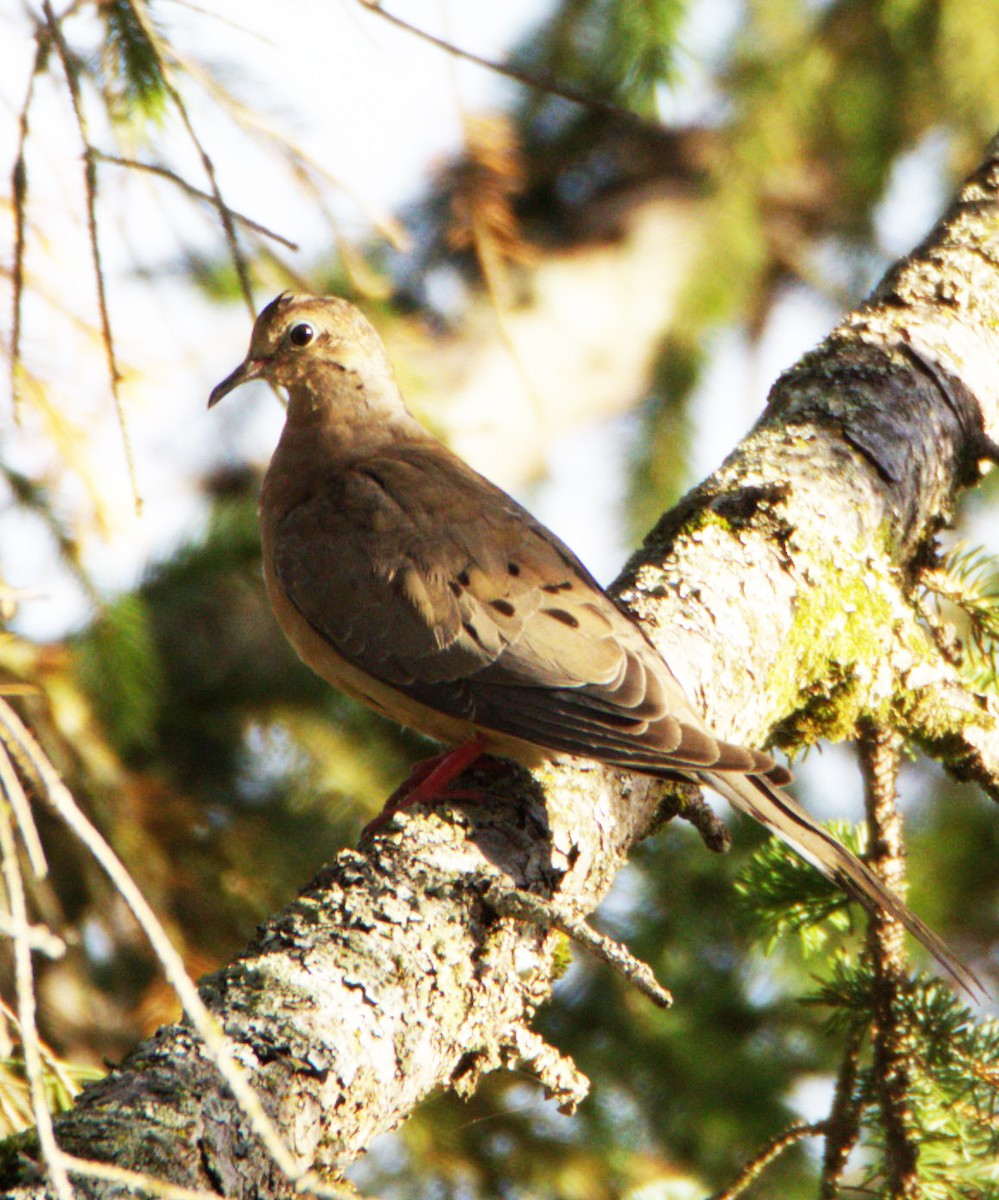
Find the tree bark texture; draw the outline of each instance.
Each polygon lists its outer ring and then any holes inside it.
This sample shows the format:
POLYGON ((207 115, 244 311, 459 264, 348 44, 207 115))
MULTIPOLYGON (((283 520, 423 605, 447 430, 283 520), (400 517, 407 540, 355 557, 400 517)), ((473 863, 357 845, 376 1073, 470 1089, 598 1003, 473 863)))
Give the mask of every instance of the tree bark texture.
MULTIPOLYGON (((977 480, 982 459, 996 458, 999 419, 999 139, 935 229, 825 341, 778 381, 758 425, 715 474, 661 520, 621 576, 615 595, 644 626, 714 727, 729 739, 796 745, 852 736, 865 720, 895 730, 999 798, 999 746, 994 707, 968 689, 918 613, 918 569, 930 559, 933 535, 950 520, 960 491, 977 480)), ((568 1110, 586 1088, 573 1067, 531 1033, 531 1016, 550 993, 561 934, 498 915, 485 896, 494 883, 533 891, 578 916, 594 910, 636 841, 655 825, 661 787, 586 763, 564 763, 531 777, 521 772, 488 785, 489 801, 399 817, 358 851, 345 851, 283 912, 265 924, 237 961, 203 981, 202 989, 301 1168, 333 1176, 430 1093, 443 1087, 472 1088, 483 1072, 511 1064, 533 1071, 568 1110)), ((292 1196, 294 1187, 266 1156, 196 1037, 182 1025, 151 1037, 56 1122, 63 1149, 230 1197, 292 1196)), ((21 1159, 1 1181, 9 1196, 40 1197, 46 1185, 21 1159)), ((78 1195, 110 1196, 117 1185, 77 1179, 78 1195)))

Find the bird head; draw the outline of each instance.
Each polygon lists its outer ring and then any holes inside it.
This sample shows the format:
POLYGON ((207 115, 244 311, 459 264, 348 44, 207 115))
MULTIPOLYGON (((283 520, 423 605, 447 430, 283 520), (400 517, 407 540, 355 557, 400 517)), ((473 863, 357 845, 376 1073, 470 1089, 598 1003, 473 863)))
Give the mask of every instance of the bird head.
POLYGON ((247 356, 239 366, 211 391, 208 404, 211 408, 232 390, 249 381, 259 379, 290 389, 315 377, 324 368, 353 373, 366 377, 391 376, 391 368, 379 337, 368 321, 353 304, 339 297, 298 296, 286 292, 273 299, 260 313, 255 323, 247 356))

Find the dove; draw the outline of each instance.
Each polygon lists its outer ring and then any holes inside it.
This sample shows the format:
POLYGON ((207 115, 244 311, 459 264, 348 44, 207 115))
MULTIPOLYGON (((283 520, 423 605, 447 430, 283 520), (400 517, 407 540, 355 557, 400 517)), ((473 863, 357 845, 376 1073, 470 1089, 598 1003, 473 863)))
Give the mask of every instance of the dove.
POLYGON ((260 525, 266 590, 280 626, 302 660, 330 684, 376 710, 453 748, 412 776, 418 782, 403 802, 434 801, 482 753, 510 757, 529 767, 563 754, 659 778, 691 780, 710 787, 781 839, 869 911, 890 913, 972 994, 981 985, 925 923, 780 787, 791 777, 765 752, 728 743, 711 732, 646 634, 606 593, 572 551, 515 500, 469 466, 420 425, 405 406, 382 340, 358 308, 342 298, 282 294, 260 311, 245 360, 210 393, 209 408, 242 384, 259 378, 288 392, 287 418, 260 492, 260 525))

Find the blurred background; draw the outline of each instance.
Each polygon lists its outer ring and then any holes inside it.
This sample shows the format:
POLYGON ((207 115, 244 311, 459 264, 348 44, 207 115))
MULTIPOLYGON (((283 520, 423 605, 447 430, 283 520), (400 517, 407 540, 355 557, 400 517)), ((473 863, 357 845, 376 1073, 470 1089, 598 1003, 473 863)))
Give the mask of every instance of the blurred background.
MULTIPOLYGON (((261 592, 256 492, 283 419, 279 398, 255 384, 207 414, 207 393, 244 355, 254 312, 282 289, 342 293, 363 306, 387 341, 413 411, 458 452, 529 505, 608 584, 655 517, 722 460, 759 415, 770 385, 926 233, 999 124, 999 11, 992 0, 507 0, 502 4, 393 0, 383 13, 360 1, 80 0, 65 7, 7 0, 0 5, 0 157, 5 165, 2 334, 8 368, 0 445, 0 679, 77 798, 132 870, 196 976, 224 961, 370 818, 428 744, 356 707, 310 675, 283 642, 261 592)), ((723 1187, 760 1146, 796 1120, 828 1113, 846 1019, 827 990, 824 1006, 795 1001, 861 940, 844 910, 763 954, 778 920, 752 903, 775 864, 757 858, 759 832, 733 821, 734 852, 720 859, 676 823, 640 851, 600 915, 604 926, 649 960, 679 1001, 661 1014, 590 961, 575 959, 539 1025, 593 1080, 592 1097, 572 1121, 558 1115, 530 1079, 493 1075, 467 1104, 443 1095, 373 1150, 353 1178, 382 1197, 618 1197, 683 1200, 723 1187)), ((61 960, 36 960, 41 1025, 64 1093, 179 1011, 128 911, 80 845, 41 812, 50 875, 30 886, 31 913, 68 942, 61 960)), ((915 760, 902 773, 914 907, 984 974, 999 931, 999 818, 984 798, 915 760)), ((795 765, 801 797, 822 816, 859 819, 861 788, 850 749, 828 748, 795 765)), ((956 570, 974 595, 995 599, 995 488, 988 479, 965 502, 956 570)), ((770 1168, 762 1195, 814 1195, 816 1144, 802 1142, 770 1168)), ((27 1119, 11 1024, 0 1110, 10 1129, 27 1119)), ((980 687, 996 686, 987 644, 969 643, 967 661, 980 687)), ((10 955, 0 946, 3 998, 12 997, 10 955)))

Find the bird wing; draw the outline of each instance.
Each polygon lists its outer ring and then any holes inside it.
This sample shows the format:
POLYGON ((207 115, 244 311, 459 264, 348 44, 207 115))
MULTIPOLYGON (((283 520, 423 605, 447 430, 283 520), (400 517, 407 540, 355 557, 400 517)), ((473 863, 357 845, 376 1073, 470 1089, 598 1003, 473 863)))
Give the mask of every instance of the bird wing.
POLYGON ((767 772, 774 764, 766 754, 722 743, 708 732, 658 654, 637 627, 614 604, 572 552, 515 501, 441 447, 406 443, 333 472, 278 522, 274 548, 274 570, 289 599, 316 630, 351 664, 429 707, 540 746, 657 774, 692 765, 767 772))

